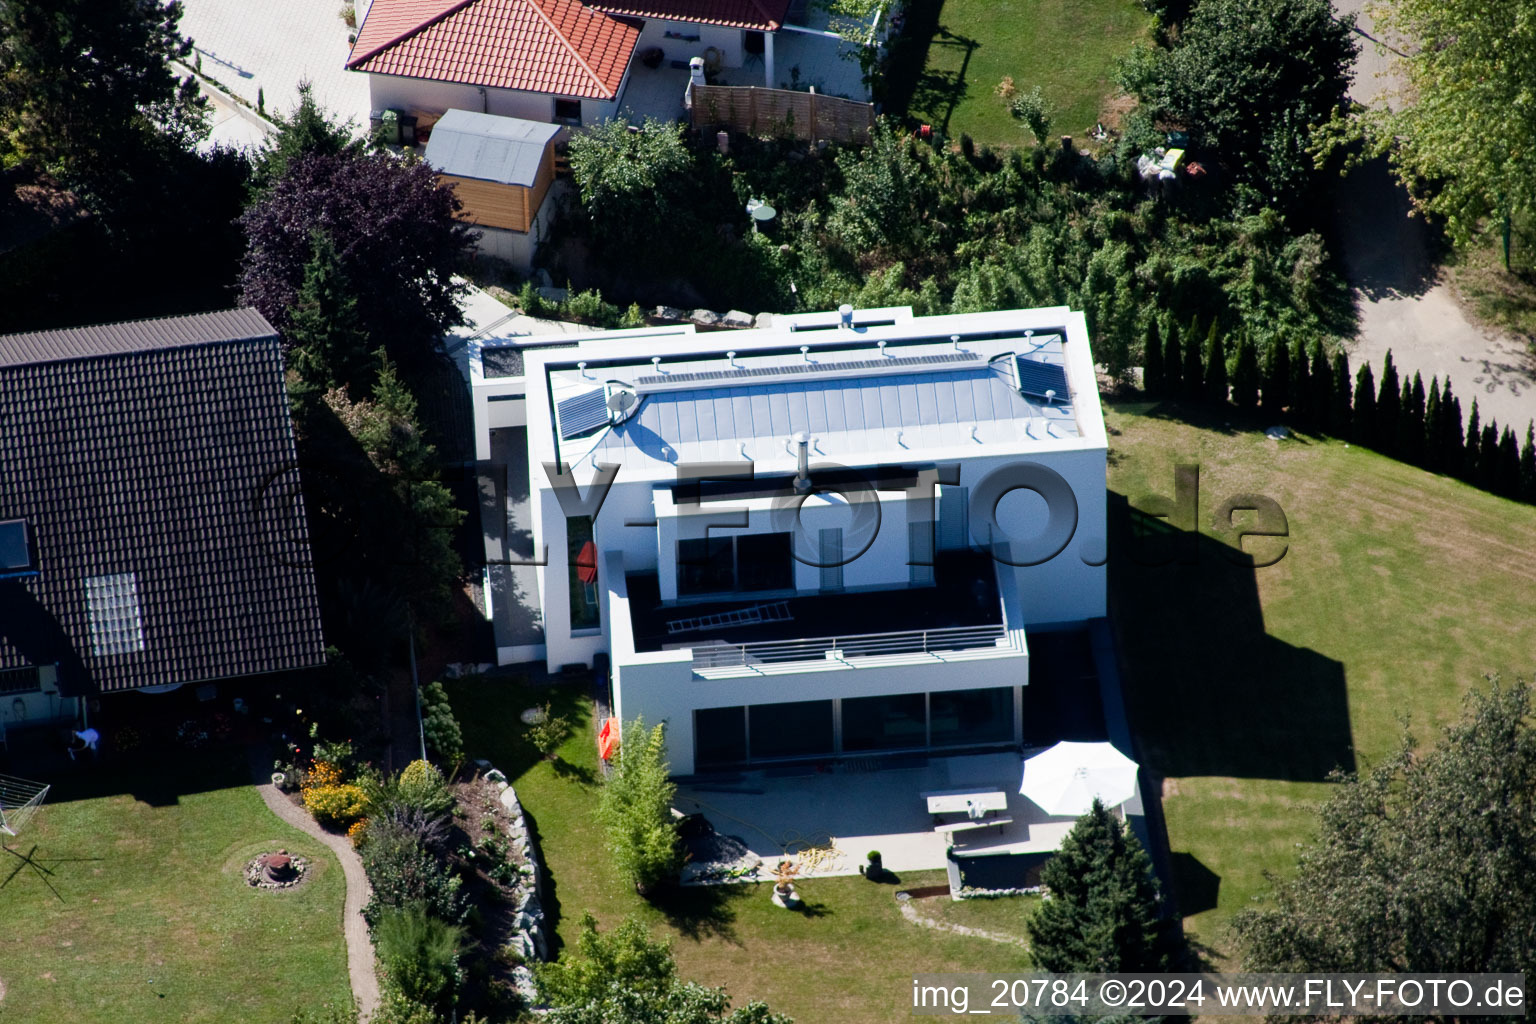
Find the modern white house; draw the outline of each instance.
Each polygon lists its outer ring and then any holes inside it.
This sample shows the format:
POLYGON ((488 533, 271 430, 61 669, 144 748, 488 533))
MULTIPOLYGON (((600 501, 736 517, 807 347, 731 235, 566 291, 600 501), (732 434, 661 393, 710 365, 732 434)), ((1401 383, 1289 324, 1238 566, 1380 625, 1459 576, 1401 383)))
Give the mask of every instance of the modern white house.
POLYGON ((478 457, 499 453, 507 476, 506 531, 526 530, 531 565, 503 566, 522 582, 503 586, 538 621, 538 635, 497 641, 502 663, 542 658, 551 670, 608 655, 615 717, 667 723, 672 766, 681 775, 780 762, 1018 748, 1031 632, 1078 626, 1106 614, 1106 437, 1084 316, 1063 307, 916 318, 907 307, 836 312, 774 317, 770 327, 700 333, 692 325, 483 342, 471 355, 478 457))

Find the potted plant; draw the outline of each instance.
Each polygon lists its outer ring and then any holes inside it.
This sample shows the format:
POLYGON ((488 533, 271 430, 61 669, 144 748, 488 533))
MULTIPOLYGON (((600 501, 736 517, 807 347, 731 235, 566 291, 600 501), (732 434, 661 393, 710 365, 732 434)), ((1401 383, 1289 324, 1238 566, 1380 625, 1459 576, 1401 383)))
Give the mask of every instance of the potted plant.
POLYGON ((878 881, 884 877, 884 871, 881 852, 877 850, 872 850, 867 854, 868 864, 865 874, 869 880, 878 881))
POLYGON ((786 908, 798 907, 802 901, 794 887, 793 881, 800 871, 799 866, 786 859, 779 862, 774 871, 775 883, 771 899, 774 904, 786 908))

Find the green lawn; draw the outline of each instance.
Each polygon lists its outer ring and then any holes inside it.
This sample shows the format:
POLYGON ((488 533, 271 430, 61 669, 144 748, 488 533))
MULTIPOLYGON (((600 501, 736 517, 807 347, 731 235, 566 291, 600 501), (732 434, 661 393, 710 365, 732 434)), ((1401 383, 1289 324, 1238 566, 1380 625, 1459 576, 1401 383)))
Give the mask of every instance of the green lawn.
POLYGON ((1039 85, 1049 106, 1055 135, 1069 134, 1080 140, 1105 114, 1105 100, 1117 91, 1112 81, 1113 64, 1150 31, 1151 19, 1138 0, 916 0, 908 6, 908 31, 892 53, 891 105, 946 131, 952 139, 968 133, 980 144, 1003 145, 1028 144, 1030 137, 995 91, 1004 76, 1011 76, 1018 91, 1027 92, 1039 85))
MULTIPOLYGON (((344 885, 339 866, 325 849, 278 821, 248 784, 181 795, 177 802, 155 807, 126 794, 48 803, 12 847, 26 853, 36 843, 36 859, 54 872, 51 880, 62 900, 25 868, 0 889, 0 978, 4 984, 0 1020, 42 1024, 229 1022, 285 1024, 298 1006, 351 1005, 341 921, 344 885), (310 859, 311 879, 293 892, 263 892, 248 887, 241 873, 245 862, 257 853, 281 847, 310 859)), ((0 853, 0 882, 20 863, 0 853)), ((201 773, 208 767, 189 760, 183 770, 201 773)))
MULTIPOLYGON (((531 819, 552 880, 560 940, 573 941, 583 909, 590 909, 604 927, 635 913, 672 940, 683 977, 727 988, 737 1005, 756 997, 803 1023, 883 1024, 908 1014, 912 971, 1013 971, 1027 968, 1027 956, 1021 948, 920 927, 902 919, 894 895, 896 889, 944 886, 943 871, 903 873, 898 885, 872 883, 860 877, 811 879, 797 884, 809 908, 807 913, 789 913, 770 904, 768 884, 686 889, 654 907, 639 898, 616 877, 590 810, 595 802, 596 753, 589 724, 591 706, 580 687, 535 692, 514 681, 501 679, 447 683, 470 757, 486 757, 507 773, 531 819), (548 700, 577 727, 554 763, 536 761, 523 739, 519 711, 548 700)), ((1022 920, 1035 901, 1014 899, 968 904, 954 912, 955 922, 1022 934, 1022 920)))
MULTIPOLYGON (((1394 747, 1405 715, 1425 741, 1458 713, 1461 695, 1487 672, 1529 676, 1536 647, 1536 511, 1342 443, 1307 437, 1277 443, 1220 422, 1191 426, 1144 404, 1109 403, 1112 519, 1123 519, 1123 500, 1150 494, 1172 495, 1174 463, 1200 463, 1200 565, 1152 567, 1123 556, 1111 560, 1112 607, 1124 645, 1128 707, 1148 768, 1166 777, 1164 806, 1190 933, 1221 952, 1230 948, 1225 928, 1233 913, 1267 890, 1264 872, 1290 873, 1299 843, 1311 834, 1315 805, 1327 796, 1326 771, 1366 763, 1394 747), (1267 569, 1229 566, 1209 524, 1220 501, 1238 492, 1260 492, 1277 500, 1288 516, 1290 535, 1286 557, 1267 569)), ((1279 542, 1251 537, 1249 551, 1279 542)))

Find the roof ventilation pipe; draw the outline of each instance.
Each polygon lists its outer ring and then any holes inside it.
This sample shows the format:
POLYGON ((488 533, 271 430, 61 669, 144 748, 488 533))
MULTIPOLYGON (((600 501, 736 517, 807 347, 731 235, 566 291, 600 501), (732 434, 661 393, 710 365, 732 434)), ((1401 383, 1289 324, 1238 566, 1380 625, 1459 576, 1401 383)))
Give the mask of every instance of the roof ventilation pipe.
POLYGON ((798 455, 797 474, 794 482, 796 492, 800 494, 808 493, 812 486, 808 471, 808 462, 810 435, 806 432, 802 431, 793 435, 793 439, 798 448, 798 455))
POLYGON ((851 304, 844 303, 839 306, 838 310, 840 318, 840 327, 849 329, 853 329, 853 308, 851 304))

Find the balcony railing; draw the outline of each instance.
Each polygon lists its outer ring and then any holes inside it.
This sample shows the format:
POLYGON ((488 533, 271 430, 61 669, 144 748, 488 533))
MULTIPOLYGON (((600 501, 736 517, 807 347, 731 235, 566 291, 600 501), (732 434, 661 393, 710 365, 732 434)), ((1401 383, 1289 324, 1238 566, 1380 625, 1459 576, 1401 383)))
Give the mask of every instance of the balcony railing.
POLYGON ((857 659, 890 658, 901 660, 927 658, 941 661, 955 652, 997 650, 1008 637, 1006 626, 999 624, 799 639, 790 641, 737 643, 714 643, 693 648, 693 669, 698 672, 735 669, 768 673, 783 672, 795 663, 826 662, 850 662, 857 659))

